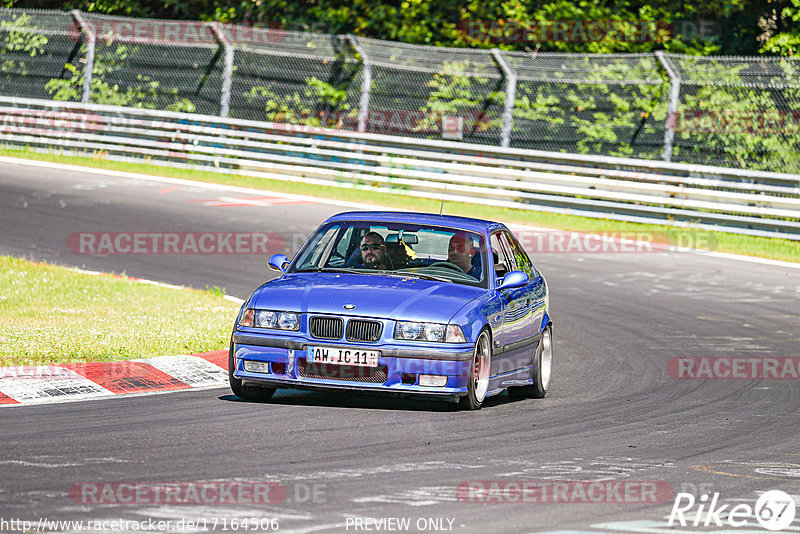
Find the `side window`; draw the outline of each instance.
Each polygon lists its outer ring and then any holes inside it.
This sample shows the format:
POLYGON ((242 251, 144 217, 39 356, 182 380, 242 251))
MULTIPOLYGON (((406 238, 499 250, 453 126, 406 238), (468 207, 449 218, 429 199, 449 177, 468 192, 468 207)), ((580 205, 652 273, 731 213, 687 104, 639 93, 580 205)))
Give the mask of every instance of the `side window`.
POLYGON ((518 269, 526 273, 530 278, 534 278, 536 276, 535 271, 529 258, 523 248, 512 234, 508 234, 504 232, 508 240, 518 269))
POLYGON ((513 255, 509 246, 507 236, 499 232, 491 235, 491 247, 493 258, 495 272, 497 277, 501 278, 511 271, 516 270, 516 266, 513 255))

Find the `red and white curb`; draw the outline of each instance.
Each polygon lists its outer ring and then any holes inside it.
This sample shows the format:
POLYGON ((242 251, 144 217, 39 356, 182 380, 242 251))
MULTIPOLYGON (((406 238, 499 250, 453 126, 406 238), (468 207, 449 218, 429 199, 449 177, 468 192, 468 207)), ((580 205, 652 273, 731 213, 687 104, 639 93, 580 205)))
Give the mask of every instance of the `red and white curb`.
POLYGON ((168 356, 122 361, 61 364, 41 366, 0 367, 0 406, 6 406, 65 402, 113 397, 121 395, 149 394, 192 389, 203 389, 224 387, 228 385, 228 349, 190 355, 168 356))

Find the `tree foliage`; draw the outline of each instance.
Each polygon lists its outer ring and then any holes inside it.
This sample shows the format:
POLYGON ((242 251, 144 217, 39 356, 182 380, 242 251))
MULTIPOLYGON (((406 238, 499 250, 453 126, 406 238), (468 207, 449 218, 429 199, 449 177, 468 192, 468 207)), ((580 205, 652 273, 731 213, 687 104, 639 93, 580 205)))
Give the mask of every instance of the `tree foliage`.
POLYGON ((773 18, 770 20, 776 29, 762 47, 761 52, 770 53, 779 55, 794 56, 800 54, 800 0, 791 0, 788 4, 779 9, 775 9, 773 13, 773 18))
POLYGON ((650 0, 646 2, 629 0, 470 0, 466 1, 443 0, 303 0, 292 2, 281 0, 195 0, 129 0, 3 0, 7 7, 59 9, 78 9, 116 15, 187 20, 194 19, 253 24, 297 30, 356 35, 411 43, 449 46, 498 47, 503 49, 601 53, 616 52, 648 52, 659 49, 675 53, 739 55, 765 54, 795 54, 800 46, 800 0, 712 0, 692 3, 676 0, 650 0), (533 31, 520 37, 519 28, 537 28, 564 22, 576 36, 549 38, 533 31), (601 39, 581 37, 581 29, 590 22, 600 23, 606 28, 601 39))

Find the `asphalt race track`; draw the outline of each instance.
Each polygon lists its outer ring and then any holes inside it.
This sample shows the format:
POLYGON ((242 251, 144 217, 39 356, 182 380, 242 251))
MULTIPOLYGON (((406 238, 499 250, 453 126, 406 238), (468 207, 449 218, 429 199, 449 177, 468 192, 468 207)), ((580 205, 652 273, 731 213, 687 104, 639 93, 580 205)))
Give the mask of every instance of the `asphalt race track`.
MULTIPOLYGON (((800 499, 800 379, 675 379, 668 372, 668 361, 675 357, 800 358, 800 270, 677 252, 658 253, 532 253, 532 259, 548 280, 554 319, 555 361, 553 389, 546 399, 513 401, 505 394, 492 399, 478 412, 453 412, 448 405, 404 399, 280 390, 269 404, 247 403, 220 389, 59 404, 2 408, 0 421, 0 532, 23 530, 2 520, 31 520, 33 532, 41 520, 153 520, 149 532, 244 531, 298 533, 406 531, 484 533, 565 531, 578 532, 768 532, 751 516, 747 526, 667 527, 677 492, 693 494, 698 504, 684 513, 691 522, 702 495, 719 494, 717 505, 747 504, 754 511, 761 492, 779 489, 800 499), (275 482, 268 503, 247 501, 176 504, 151 501, 91 500, 117 483, 146 484, 210 482, 222 484, 275 482), (507 491, 511 483, 538 482, 542 488, 562 488, 561 497, 537 497, 507 491), (277 519, 246 529, 233 518, 277 519), (668 489, 650 500, 637 495, 642 487, 668 489), (170 531, 157 526, 158 520, 171 521, 170 531), (605 481, 599 503, 596 481, 605 481), (188 529, 185 521, 206 521, 188 529)), ((218 286, 241 298, 271 275, 262 254, 82 254, 74 246, 74 234, 89 232, 270 232, 280 234, 268 243, 290 253, 324 218, 343 209, 336 205, 287 200, 270 195, 5 163, 0 164, 0 253, 197 287, 218 286)), ((800 532, 800 510, 786 531, 800 532)))

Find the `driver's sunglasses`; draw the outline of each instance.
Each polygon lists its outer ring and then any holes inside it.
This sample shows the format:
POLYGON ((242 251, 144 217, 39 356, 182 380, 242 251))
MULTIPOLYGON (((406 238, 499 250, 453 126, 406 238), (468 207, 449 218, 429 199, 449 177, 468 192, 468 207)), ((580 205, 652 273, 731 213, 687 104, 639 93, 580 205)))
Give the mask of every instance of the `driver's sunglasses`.
POLYGON ((362 251, 375 250, 379 250, 384 245, 380 244, 363 244, 359 247, 362 251))

